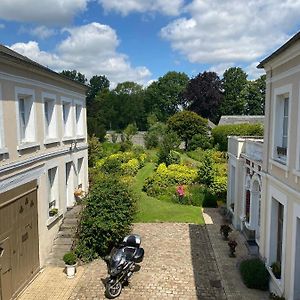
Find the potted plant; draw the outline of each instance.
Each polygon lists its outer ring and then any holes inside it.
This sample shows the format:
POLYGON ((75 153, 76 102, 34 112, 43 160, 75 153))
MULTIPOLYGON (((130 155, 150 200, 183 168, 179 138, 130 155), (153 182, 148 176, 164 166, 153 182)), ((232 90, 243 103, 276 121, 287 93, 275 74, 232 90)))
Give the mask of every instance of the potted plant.
POLYGON ((220 226, 220 232, 223 236, 226 241, 228 238, 229 233, 232 231, 231 227, 229 225, 225 224, 224 224, 220 226))
POLYGON ((49 216, 52 217, 58 214, 58 209, 57 208, 53 208, 49 210, 49 216))
POLYGON ((229 248, 230 252, 229 256, 231 257, 235 257, 235 248, 236 250, 237 242, 234 240, 230 240, 228 243, 229 248))
POLYGON ((74 191, 74 195, 77 201, 83 200, 81 199, 85 196, 85 192, 81 189, 83 188, 76 188, 74 191))
POLYGON ((273 264, 272 262, 271 268, 274 275, 277 279, 280 279, 281 277, 281 266, 280 262, 274 262, 273 264))
POLYGON ((77 260, 76 256, 74 252, 70 251, 71 252, 67 252, 63 257, 63 261, 65 262, 66 268, 67 277, 70 278, 74 278, 76 271, 76 260, 77 260))

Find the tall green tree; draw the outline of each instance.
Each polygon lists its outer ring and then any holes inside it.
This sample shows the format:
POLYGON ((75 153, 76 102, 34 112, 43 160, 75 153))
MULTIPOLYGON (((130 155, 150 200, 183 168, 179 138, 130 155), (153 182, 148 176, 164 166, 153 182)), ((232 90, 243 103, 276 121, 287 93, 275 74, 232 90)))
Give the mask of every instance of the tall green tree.
POLYGON ((239 96, 239 100, 244 103, 245 103, 244 110, 244 114, 247 115, 264 115, 265 99, 265 82, 266 76, 264 75, 254 81, 249 81, 241 92, 239 96))
POLYGON ((182 111, 175 114, 168 119, 167 124, 168 128, 173 131, 177 133, 177 134, 185 143, 185 149, 187 149, 192 138, 195 134, 207 135, 208 130, 207 125, 207 119, 204 119, 194 112, 188 111, 182 111))
POLYGON ((184 94, 184 98, 188 105, 188 109, 195 112, 205 118, 207 118, 216 123, 219 119, 219 106, 221 103, 223 98, 221 80, 215 72, 202 72, 204 73, 199 73, 196 77, 191 79, 188 84, 186 91, 184 94))
POLYGON ((103 92, 101 91, 107 90, 109 89, 110 83, 106 76, 104 75, 99 75, 101 76, 95 75, 89 80, 89 87, 87 92, 87 96, 86 98, 88 107, 90 105, 91 105, 97 94, 103 92))
POLYGON ((159 121, 165 121, 172 115, 180 110, 180 105, 184 104, 182 95, 185 90, 187 85, 189 81, 189 77, 185 73, 172 71, 167 73, 149 86, 146 91, 145 100, 145 109, 147 114, 155 114, 159 121))
POLYGON ((76 70, 63 70, 63 71, 59 73, 71 79, 79 82, 83 84, 85 84, 87 81, 87 79, 84 74, 83 74, 76 70))
POLYGON ((222 82, 224 93, 224 98, 221 105, 221 115, 241 115, 244 113, 244 109, 245 103, 243 102, 243 98, 238 97, 247 84, 247 75, 241 68, 237 67, 231 67, 224 72, 222 82))

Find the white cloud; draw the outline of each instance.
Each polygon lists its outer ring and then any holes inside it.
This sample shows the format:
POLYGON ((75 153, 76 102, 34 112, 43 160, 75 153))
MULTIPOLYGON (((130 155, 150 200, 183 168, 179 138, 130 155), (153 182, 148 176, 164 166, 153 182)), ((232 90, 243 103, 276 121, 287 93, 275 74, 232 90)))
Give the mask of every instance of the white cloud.
POLYGON ((77 13, 86 9, 88 0, 38 0, 40 1, 32 0, 1 0, 0 19, 24 22, 36 22, 44 24, 54 23, 65 24, 69 23, 75 15, 77 13))
POLYGON ((51 29, 43 25, 36 27, 30 30, 30 34, 32 35, 40 38, 43 39, 49 38, 51 36, 55 34, 55 30, 53 29, 51 29))
POLYGON ((216 65, 212 65, 209 70, 209 71, 216 72, 221 79, 223 77, 223 73, 229 68, 234 66, 234 63, 228 62, 230 63, 221 63, 216 65))
POLYGON ((266 55, 276 47, 282 44, 288 37, 287 32, 296 26, 300 17, 300 0, 234 0, 230 1, 208 0, 193 0, 190 4, 185 7, 185 11, 191 16, 188 18, 184 17, 176 19, 161 30, 161 36, 165 39, 171 42, 172 48, 177 51, 186 56, 189 61, 193 63, 207 63, 217 65, 224 63, 253 62, 266 55))
POLYGON ((148 12, 159 12, 163 14, 172 16, 179 15, 182 8, 184 4, 184 0, 173 0, 171 1, 161 0, 107 0, 97 0, 103 7, 105 11, 111 11, 113 10, 118 12, 125 16, 132 12, 137 12, 141 13, 148 12))
POLYGON ((134 81, 141 84, 145 84, 149 79, 151 75, 150 71, 145 66, 133 67, 127 56, 117 52, 117 48, 119 41, 115 31, 111 27, 97 23, 91 23, 80 27, 66 28, 63 31, 68 33, 68 37, 58 44, 55 53, 41 51, 37 42, 33 41, 26 43, 18 43, 11 46, 10 48, 32 59, 57 71, 64 69, 75 69, 89 77, 96 75, 106 75, 114 86, 116 83, 126 81, 134 81))
POLYGON ((253 62, 245 68, 245 71, 248 75, 248 79, 250 80, 254 80, 261 76, 262 75, 266 74, 265 73, 264 69, 258 69, 257 66, 260 63, 258 62, 253 62))

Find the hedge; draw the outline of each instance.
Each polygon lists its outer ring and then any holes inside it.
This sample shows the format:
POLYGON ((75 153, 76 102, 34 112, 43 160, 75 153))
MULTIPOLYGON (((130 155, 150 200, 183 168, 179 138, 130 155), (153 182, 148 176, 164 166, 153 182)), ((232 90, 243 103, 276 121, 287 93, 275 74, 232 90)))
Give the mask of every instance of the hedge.
POLYGON ((242 261, 240 265, 240 270, 243 281, 248 288, 250 288, 262 290, 268 290, 269 280, 269 273, 266 268, 263 262, 258 258, 252 258, 254 259, 250 259, 242 261))
POLYGON ((109 253, 113 246, 117 245, 123 238, 126 234, 130 233, 132 223, 136 208, 135 204, 135 200, 127 185, 118 179, 110 175, 109 177, 103 177, 102 181, 97 181, 94 185, 91 192, 86 200, 86 205, 82 213, 82 216, 79 228, 79 241, 76 250, 76 255, 84 261, 89 261, 99 256, 103 257, 109 253))
POLYGON ((243 123, 243 124, 221 125, 216 127, 212 130, 212 134, 213 140, 214 145, 218 145, 220 151, 227 151, 228 141, 227 137, 230 136, 263 136, 263 125, 261 124, 253 124, 243 123))

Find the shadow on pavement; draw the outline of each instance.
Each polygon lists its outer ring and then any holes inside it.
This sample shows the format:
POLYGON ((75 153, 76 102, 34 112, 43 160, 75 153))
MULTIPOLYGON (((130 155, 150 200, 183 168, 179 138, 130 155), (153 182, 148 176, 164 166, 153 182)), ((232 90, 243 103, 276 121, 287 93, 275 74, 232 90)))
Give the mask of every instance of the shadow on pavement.
POLYGON ((219 273, 213 251, 205 225, 189 224, 189 231, 191 250, 191 255, 194 277, 195 284, 196 288, 197 298, 202 300, 215 299, 222 300, 226 298, 221 282, 219 273))

